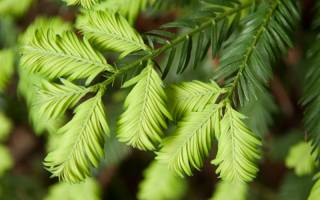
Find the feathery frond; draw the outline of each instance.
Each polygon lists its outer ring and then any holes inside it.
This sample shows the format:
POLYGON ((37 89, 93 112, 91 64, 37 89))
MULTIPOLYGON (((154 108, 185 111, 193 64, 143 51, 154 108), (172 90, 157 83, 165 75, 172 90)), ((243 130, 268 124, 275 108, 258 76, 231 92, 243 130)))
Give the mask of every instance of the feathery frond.
POLYGON ((33 106, 35 106, 41 116, 47 116, 50 118, 56 118, 63 115, 68 108, 74 107, 79 100, 89 92, 87 88, 73 84, 73 83, 63 79, 61 79, 61 84, 50 83, 50 82, 43 80, 38 92, 35 98, 33 106))
POLYGON ((220 123, 221 129, 220 134, 216 134, 218 141, 218 151, 216 157, 212 162, 214 164, 218 166, 216 171, 224 181, 234 181, 247 182, 252 180, 255 176, 258 170, 255 161, 260 158, 259 148, 261 144, 260 140, 247 128, 243 121, 246 117, 232 108, 230 104, 227 103, 225 113, 220 123))
POLYGON ((14 55, 15 57, 14 51, 11 49, 7 49, 3 50, 0 50, 0 62, 1 60, 0 67, 0 92, 3 92, 5 89, 7 85, 7 84, 11 77, 14 71, 14 64, 15 60, 14 55))
POLYGON ((100 91, 96 96, 86 101, 77 107, 73 119, 58 131, 58 134, 63 134, 59 146, 45 158, 45 164, 48 170, 54 175, 65 181, 73 183, 81 181, 90 175, 90 168, 98 166, 100 160, 104 154, 104 144, 106 136, 109 134, 109 128, 106 120, 106 116, 101 98, 100 91))
POLYGON ((152 61, 149 61, 148 65, 145 68, 139 75, 128 81, 122 86, 125 88, 135 85, 125 100, 125 111, 121 116, 118 122, 118 129, 117 131, 119 140, 139 149, 146 150, 155 150, 160 142, 162 141, 162 137, 164 136, 163 129, 167 128, 166 119, 171 119, 171 115, 168 111, 166 103, 167 97, 164 91, 162 80, 154 69, 152 61))
POLYGON ((219 54, 223 44, 229 37, 241 18, 241 12, 236 10, 241 10, 249 7, 251 4, 241 4, 236 0, 232 0, 225 3, 218 0, 206 0, 201 1, 203 5, 195 8, 195 12, 196 14, 188 16, 180 20, 170 23, 162 25, 159 30, 155 30, 148 32, 147 38, 151 47, 155 46, 158 44, 165 46, 171 46, 170 50, 167 54, 167 61, 163 67, 163 77, 164 79, 174 63, 178 74, 183 73, 188 67, 197 68, 207 55, 208 50, 211 47, 212 56, 215 57, 219 54), (176 35, 167 29, 175 29, 183 31, 190 30, 190 33, 173 39, 176 35))
POLYGON ((29 118, 32 125, 34 129, 36 134, 41 134, 46 131, 50 133, 56 133, 57 129, 61 127, 62 123, 64 123, 64 118, 60 117, 57 119, 50 118, 46 115, 39 115, 37 107, 33 106, 34 103, 36 98, 39 91, 38 90, 41 86, 41 84, 44 80, 44 78, 35 74, 32 74, 23 69, 19 68, 19 74, 20 78, 18 88, 18 92, 25 98, 29 111, 29 118))
POLYGON ((312 189, 308 198, 308 200, 318 200, 320 196, 320 174, 316 175, 318 176, 317 180, 313 187, 312 188, 312 189))
POLYGON ((211 200, 247 200, 248 186, 246 183, 240 182, 234 182, 220 181, 217 185, 217 187, 213 195, 210 199, 211 200))
POLYGON ((66 32, 61 35, 56 35, 51 32, 38 31, 33 41, 25 45, 22 49, 21 65, 33 73, 38 73, 50 79, 54 79, 64 77, 70 80, 81 79, 87 79, 85 84, 89 84, 99 73, 106 71, 113 72, 114 68, 108 64, 102 55, 94 50, 86 39, 82 41, 78 39, 76 35, 72 32, 66 32))
POLYGON ((217 71, 215 77, 216 80, 225 80, 226 86, 230 88, 230 95, 234 95, 236 93, 241 104, 256 98, 257 91, 263 91, 264 87, 268 82, 272 72, 271 64, 275 62, 278 57, 286 52, 288 47, 292 46, 291 36, 296 23, 298 21, 299 17, 295 0, 275 0, 271 2, 262 1, 257 10, 245 18, 242 23, 244 27, 240 34, 236 36, 233 40, 229 41, 227 46, 222 53, 221 62, 220 66, 217 71))
POLYGON ((166 165, 157 161, 153 161, 144 172, 144 177, 143 181, 139 184, 138 199, 141 200, 160 200, 177 199, 181 199, 186 190, 186 180, 181 178, 177 176, 174 172, 170 171, 166 165))
POLYGON ((308 175, 308 174, 312 173, 316 165, 315 161, 316 157, 315 158, 315 153, 312 153, 312 148, 310 144, 306 142, 301 142, 292 146, 286 159, 286 166, 290 168, 293 168, 295 172, 298 176, 308 175))
POLYGON ((173 116, 175 120, 179 120, 184 114, 188 112, 192 112, 203 111, 208 104, 215 103, 219 96, 225 92, 225 90, 220 88, 215 82, 205 83, 196 80, 191 82, 185 82, 174 85, 171 86, 169 92, 169 97, 170 101, 168 102, 173 102, 172 110, 173 116))
POLYGON ((45 18, 47 17, 39 17, 35 19, 35 20, 19 38, 19 42, 22 44, 27 44, 33 40, 37 31, 40 30, 44 32, 48 32, 50 30, 54 30, 55 35, 60 35, 64 32, 73 30, 71 24, 62 20, 61 18, 57 17, 45 18))
POLYGON ((157 159, 164 163, 166 163, 170 169, 176 171, 180 176, 187 175, 192 175, 193 168, 199 170, 203 166, 204 160, 208 155, 211 148, 214 137, 214 134, 218 134, 220 125, 221 109, 221 105, 212 104, 207 106, 204 110, 197 112, 190 112, 186 113, 182 119, 178 123, 177 128, 173 134, 164 140, 162 147, 158 153, 157 159))
POLYGON ((133 52, 140 50, 144 50, 149 49, 144 43, 140 35, 130 25, 122 16, 116 13, 111 13, 107 11, 90 11, 84 13, 84 15, 79 18, 77 25, 82 32, 89 40, 91 42, 98 47, 103 50, 110 50, 121 53, 121 58, 133 52))
POLYGON ((100 2, 100 0, 62 0, 64 1, 69 5, 80 5, 87 9, 92 8, 92 7, 100 2))
POLYGON ((72 184, 60 182, 55 184, 49 188, 49 192, 45 198, 43 199, 46 200, 59 200, 63 199, 68 200, 100 200, 100 193, 101 193, 98 182, 92 178, 88 178, 90 179, 87 179, 83 182, 76 184, 72 184))

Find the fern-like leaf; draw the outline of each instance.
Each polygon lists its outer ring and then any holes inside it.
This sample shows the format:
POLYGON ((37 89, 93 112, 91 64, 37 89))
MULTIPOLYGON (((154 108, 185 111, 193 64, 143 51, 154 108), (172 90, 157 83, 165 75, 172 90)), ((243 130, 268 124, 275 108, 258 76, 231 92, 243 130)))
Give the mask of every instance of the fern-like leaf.
POLYGON ((37 17, 35 20, 19 38, 19 42, 22 44, 27 44, 32 41, 37 31, 40 30, 44 32, 48 32, 50 30, 54 30, 54 34, 60 35, 65 32, 67 31, 71 31, 72 27, 70 23, 63 21, 61 18, 57 17, 49 17, 51 18, 43 17, 37 17))
POLYGON ((221 121, 221 134, 217 134, 218 144, 218 151, 215 160, 212 161, 212 163, 218 166, 216 172, 219 173, 221 178, 226 181, 240 181, 244 182, 251 181, 255 176, 258 170, 255 164, 255 161, 260 158, 259 149, 261 144, 260 140, 256 138, 252 132, 247 128, 243 121, 246 117, 244 116, 232 108, 230 104, 227 104, 224 116, 221 121))
POLYGON ((162 145, 163 146, 158 154, 157 158, 162 162, 167 164, 170 169, 173 170, 182 176, 185 175, 192 175, 193 169, 199 169, 203 166, 204 160, 208 155, 211 148, 215 133, 218 134, 219 129, 220 125, 221 105, 211 104, 206 107, 203 111, 195 112, 190 112, 186 113, 184 117, 178 123, 176 131, 172 135, 165 139, 162 145))
POLYGON ((153 161, 144 172, 144 179, 139 185, 138 200, 162 200, 175 199, 179 199, 183 196, 186 189, 186 180, 179 177, 172 171, 170 171, 166 165, 157 161, 153 161))
POLYGON ((204 83, 200 81, 193 81, 191 82, 186 82, 171 86, 169 93, 170 102, 173 102, 172 111, 174 119, 179 120, 184 114, 188 112, 192 112, 203 111, 207 105, 211 103, 215 103, 217 99, 225 90, 220 88, 215 82, 208 83, 204 83))
POLYGON ((19 79, 18 92, 25 98, 29 111, 29 118, 32 125, 36 134, 41 134, 46 131, 50 133, 56 133, 57 129, 61 127, 62 126, 64 122, 64 118, 60 117, 56 119, 52 118, 50 118, 46 115, 39 115, 39 110, 38 108, 34 106, 34 104, 37 98, 39 90, 40 87, 41 89, 41 85, 44 80, 44 78, 35 74, 32 74, 23 69, 20 68, 19 71, 20 81, 19 79))
POLYGON ((87 88, 76 85, 66 80, 61 79, 62 84, 51 83, 47 81, 43 80, 40 88, 33 106, 37 107, 39 114, 43 116, 47 116, 50 118, 56 118, 63 115, 68 108, 74 107, 79 100, 90 91, 87 88))
POLYGON ((121 116, 118 123, 118 137, 121 142, 124 142, 136 148, 144 150, 155 150, 160 142, 162 141, 163 133, 163 129, 167 128, 166 118, 172 119, 166 105, 167 97, 164 91, 162 81, 157 73, 153 68, 153 64, 150 60, 148 64, 145 68, 139 75, 128 81, 122 87, 127 87, 135 85, 125 101, 125 111, 121 116))
POLYGON ((218 80, 224 79, 232 94, 237 91, 240 103, 243 104, 247 101, 257 98, 256 96, 257 91, 263 91, 264 87, 268 82, 272 70, 271 65, 278 57, 286 52, 288 47, 292 46, 291 35, 299 16, 295 0, 274 0, 272 3, 264 1, 259 5, 258 9, 243 20, 243 24, 244 28, 239 35, 236 35, 234 40, 230 41, 222 53, 221 64, 214 78, 218 80))
POLYGON ((106 120, 106 116, 101 98, 100 91, 96 96, 88 100, 77 107, 75 111, 75 115, 72 120, 58 131, 58 134, 64 134, 60 141, 60 145, 52 152, 51 151, 45 159, 45 164, 48 170, 54 175, 65 181, 75 183, 83 180, 90 175, 90 168, 98 166, 100 160, 104 154, 104 146, 105 138, 109 132, 109 128, 106 120))
POLYGON ((130 53, 140 50, 146 50, 148 47, 144 43, 141 37, 122 16, 116 13, 111 13, 107 11, 93 11, 91 12, 86 12, 84 16, 80 17, 78 21, 78 27, 89 40, 98 47, 103 50, 110 50, 121 53, 120 57, 124 57, 130 53))
POLYGON ((55 78, 65 77, 71 80, 80 79, 87 79, 85 84, 89 84, 99 73, 106 71, 113 72, 114 68, 106 63, 106 61, 102 55, 94 50, 86 39, 82 41, 78 39, 76 35, 72 32, 66 32, 61 35, 56 35, 51 32, 38 31, 33 41, 25 45, 22 49, 21 65, 34 73, 38 73, 50 79, 57 79, 55 78))

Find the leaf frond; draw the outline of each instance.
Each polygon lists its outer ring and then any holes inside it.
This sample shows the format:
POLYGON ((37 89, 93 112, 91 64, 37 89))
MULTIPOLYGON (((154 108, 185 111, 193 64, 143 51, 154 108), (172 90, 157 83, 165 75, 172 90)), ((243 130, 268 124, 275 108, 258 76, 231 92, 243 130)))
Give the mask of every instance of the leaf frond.
POLYGON ((172 109, 173 116, 175 120, 179 120, 185 113, 190 112, 195 112, 204 110, 207 105, 211 103, 215 103, 219 96, 225 92, 225 90, 220 88, 215 82, 205 83, 198 81, 194 81, 190 82, 185 82, 170 86, 169 95, 170 102, 173 102, 172 109))
POLYGON ((279 56, 284 54, 287 50, 287 48, 292 46, 292 41, 291 36, 294 28, 299 18, 299 13, 297 9, 296 2, 293 0, 276 0, 271 3, 264 1, 259 5, 256 11, 249 15, 242 21, 243 29, 240 34, 233 38, 224 49, 222 53, 220 68, 216 71, 215 80, 225 80, 225 85, 230 88, 230 95, 237 94, 240 104, 242 105, 247 101, 258 98, 256 96, 257 91, 263 91, 263 87, 267 84, 272 73, 271 63, 272 65, 279 56))
POLYGON ((25 45, 22 49, 21 65, 33 73, 38 73, 50 79, 60 78, 64 77, 70 80, 81 79, 86 79, 86 84, 88 84, 100 73, 106 71, 113 72, 114 68, 108 64, 102 55, 94 50, 86 39, 82 41, 78 39, 76 35, 72 32, 65 32, 61 35, 56 35, 51 32, 38 31, 33 41, 25 45))
POLYGON ((76 25, 89 40, 91 42, 98 47, 103 50, 109 50, 121 53, 121 58, 133 52, 140 50, 144 50, 149 49, 144 43, 141 37, 122 16, 116 13, 111 13, 107 11, 93 11, 89 12, 85 12, 83 16, 80 17, 76 25))
POLYGON ((134 87, 126 98, 124 106, 126 110, 121 116, 118 122, 118 126, 117 135, 120 141, 128 144, 136 148, 144 150, 155 150, 160 142, 161 142, 164 135, 163 129, 167 128, 166 119, 171 119, 171 115, 168 111, 166 103, 167 97, 164 91, 162 81, 157 73, 153 68, 153 64, 150 60, 148 64, 145 68, 139 75, 128 81, 122 87, 129 87, 134 85, 134 87))
POLYGON ((101 98, 101 93, 96 96, 86 101, 78 106, 75 111, 75 114, 72 120, 60 129, 59 129, 58 133, 63 135, 60 141, 60 145, 52 152, 49 153, 45 159, 45 166, 53 175, 65 181, 73 183, 79 182, 83 180, 91 174, 90 171, 91 167, 97 167, 101 158, 104 156, 104 144, 106 136, 109 134, 109 128, 106 120, 106 116, 103 104, 101 98))
POLYGON ((190 112, 186 113, 179 123, 178 121, 177 128, 174 133, 163 141, 161 150, 157 154, 157 159, 161 162, 166 163, 170 169, 175 171, 181 176, 188 175, 192 175, 193 169, 199 170, 203 166, 204 160, 208 155, 211 148, 214 137, 214 134, 218 132, 220 127, 221 107, 220 105, 212 104, 207 106, 204 110, 197 112, 190 112))
POLYGON ((259 148, 261 144, 260 140, 247 128, 243 121, 246 117, 232 108, 230 104, 227 103, 225 113, 221 121, 221 130, 219 135, 217 135, 218 143, 218 151, 216 157, 212 162, 214 164, 218 166, 216 172, 219 173, 221 178, 226 181, 234 181, 247 182, 252 180, 255 176, 258 170, 255 161, 260 158, 259 148))
POLYGON ((54 30, 55 35, 60 35, 64 32, 73 30, 71 24, 62 20, 61 18, 57 17, 53 17, 49 18, 45 17, 39 17, 35 19, 35 20, 32 24, 28 26, 27 30, 19 37, 19 43, 23 44, 27 44, 32 41, 37 31, 40 30, 44 32, 48 32, 50 30, 54 30))
POLYGON ((72 82, 62 79, 61 80, 61 84, 50 83, 50 82, 43 80, 40 88, 36 96, 34 106, 38 109, 39 115, 45 115, 51 118, 56 118, 63 115, 68 108, 74 107, 79 100, 89 92, 87 88, 73 84, 72 82))

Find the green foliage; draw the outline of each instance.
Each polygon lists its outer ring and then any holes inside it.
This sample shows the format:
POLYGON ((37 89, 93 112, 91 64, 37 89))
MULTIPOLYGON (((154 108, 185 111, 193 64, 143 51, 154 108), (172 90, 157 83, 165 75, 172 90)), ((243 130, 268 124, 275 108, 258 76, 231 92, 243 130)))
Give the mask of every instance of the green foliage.
POLYGON ((211 104, 207 106, 204 110, 197 112, 190 112, 186 113, 184 117, 178 123, 177 128, 173 134, 164 140, 163 146, 158 154, 157 158, 163 162, 168 164, 169 168, 175 171, 182 176, 185 174, 192 175, 192 169, 196 169, 200 170, 204 162, 204 160, 208 155, 211 148, 215 132, 217 135, 220 127, 221 107, 220 105, 211 104))
POLYGON ((60 199, 67 200, 99 200, 100 198, 100 189, 98 184, 96 180, 90 178, 83 182, 76 184, 70 184, 61 182, 54 185, 49 188, 49 192, 47 196, 43 199, 46 200, 62 200, 60 199))
POLYGON ((34 20, 34 21, 27 29, 21 36, 20 34, 19 42, 22 44, 26 44, 31 43, 38 29, 44 32, 48 32, 50 30, 54 30, 54 33, 58 35, 60 35, 64 32, 73 30, 71 24, 68 23, 62 20, 61 18, 57 17, 48 18, 44 17, 39 17, 34 20))
MULTIPOLYGON (((65 0, 70 5, 80 4, 89 10, 83 10, 83 14, 77 19, 77 26, 84 37, 76 35, 69 26, 58 20, 38 20, 28 30, 21 40, 23 44, 20 74, 21 78, 21 88, 27 100, 31 115, 37 125, 49 120, 54 120, 49 123, 68 118, 65 114, 66 110, 76 107, 71 120, 63 128, 54 127, 50 137, 55 137, 49 150, 53 149, 45 159, 45 165, 52 174, 65 181, 73 183, 81 181, 91 175, 91 169, 98 166, 104 154, 105 137, 109 132, 103 100, 108 87, 116 86, 119 79, 125 80, 129 77, 135 77, 123 84, 124 89, 133 86, 124 103, 125 110, 117 124, 117 138, 122 142, 139 149, 157 151, 157 163, 152 165, 146 172, 146 180, 142 183, 139 199, 162 199, 179 197, 182 191, 172 189, 176 184, 179 189, 181 182, 172 174, 191 175, 194 170, 201 168, 213 145, 214 137, 217 137, 218 149, 216 157, 212 162, 217 166, 217 172, 224 182, 219 187, 216 199, 220 199, 229 184, 234 184, 243 199, 247 189, 243 182, 248 182, 254 179, 258 170, 256 162, 260 157, 261 142, 249 127, 261 135, 266 132, 272 120, 273 103, 265 88, 271 76, 271 65, 292 46, 291 35, 299 15, 295 0, 247 1, 243 3, 236 0, 223 1, 219 0, 204 0, 194 9, 194 13, 182 19, 161 26, 159 30, 152 30, 145 34, 147 45, 131 25, 138 13, 154 2, 149 0, 130 1, 126 0, 108 0, 100 4, 98 0, 65 0), (204 83, 199 81, 178 84, 171 87, 168 102, 163 80, 174 67, 177 74, 182 74, 188 68, 196 69, 206 57, 210 48, 212 57, 221 57, 221 62, 214 75, 215 82, 204 83), (168 110, 170 106, 177 126, 173 133, 164 139, 171 115, 168 110), (94 49, 120 53, 111 67, 105 59, 111 54, 102 54, 94 49), (164 67, 157 64, 159 56, 165 56, 166 60, 164 67), (153 189, 159 179, 164 181, 157 191, 153 189), (248 119, 236 109, 240 110, 251 118, 261 119, 248 119), (221 89, 217 83, 226 86, 221 89), (238 108, 238 100, 243 107, 238 108), (163 77, 155 70, 156 66, 163 77)), ((186 4, 192 1, 179 1, 186 4)))
POLYGON ((146 9, 146 7, 156 0, 134 0, 136 1, 128 0, 104 0, 104 1, 96 6, 96 10, 104 10, 102 11, 108 10, 108 12, 118 12, 127 19, 130 23, 131 24, 133 24, 137 17, 140 12, 146 9))
POLYGON ((10 120, 4 115, 5 114, 0 112, 0 141, 5 141, 8 137, 9 134, 12 128, 12 124, 10 120))
POLYGON ((186 190, 186 180, 179 177, 173 172, 169 170, 165 164, 160 163, 157 161, 153 161, 150 165, 144 172, 144 179, 139 185, 138 200, 159 200, 178 199, 182 199, 183 196, 186 190))
POLYGON ((226 87, 230 87, 230 93, 233 93, 237 91, 237 95, 241 104, 243 104, 247 101, 257 98, 257 91, 264 91, 264 86, 270 78, 272 69, 271 70, 271 65, 280 55, 284 54, 289 46, 292 46, 292 42, 290 36, 299 18, 299 14, 294 0, 276 0, 271 2, 264 1, 258 6, 257 11, 249 15, 243 20, 243 25, 244 27, 240 34, 236 36, 233 40, 228 42, 229 45, 223 50, 221 60, 220 66, 217 71, 215 77, 217 80, 224 79, 225 81, 226 87))
POLYGON ((35 106, 41 116, 47 116, 50 118, 56 118, 63 115, 68 108, 73 108, 81 98, 87 94, 90 90, 84 87, 79 86, 74 84, 73 83, 63 79, 61 79, 61 84, 50 83, 50 82, 43 80, 40 87, 33 106, 35 106))
POLYGON ((80 5, 84 7, 85 8, 91 8, 99 2, 101 0, 62 0, 64 1, 69 5, 80 5))
POLYGON ((125 88, 135 85, 125 100, 125 111, 121 116, 118 123, 118 136, 119 140, 139 149, 146 150, 155 150, 161 141, 164 135, 163 130, 167 128, 166 118, 171 119, 171 115, 168 111, 166 103, 167 97, 164 91, 162 81, 157 73, 153 68, 153 64, 150 60, 148 64, 145 68, 139 75, 128 81, 122 86, 125 88))
POLYGON ((136 51, 141 50, 146 50, 148 47, 144 43, 141 37, 130 25, 122 16, 118 14, 114 14, 107 11, 97 11, 93 12, 86 12, 78 21, 78 27, 89 40, 91 42, 96 46, 103 50, 110 50, 121 53, 120 57, 124 57, 129 54, 136 51))
POLYGON ((5 15, 10 15, 18 17, 22 16, 27 10, 30 6, 32 4, 33 0, 0 0, 0 15, 1 17, 5 15))
POLYGON ((0 92, 3 92, 5 89, 7 85, 7 84, 11 77, 14 71, 14 65, 15 61, 14 57, 15 55, 13 50, 11 49, 7 49, 3 50, 0 50, 0 58, 1 62, 0 67, 0 92))
POLYGON ((219 96, 225 92, 225 90, 220 88, 215 82, 205 83, 198 81, 193 81, 191 82, 184 82, 179 84, 173 85, 169 89, 169 99, 172 104, 172 111, 174 119, 177 120, 182 119, 183 115, 189 112, 194 112, 203 111, 208 104, 211 104, 216 102, 219 96))
POLYGON ((312 148, 310 144, 305 142, 301 142, 292 146, 286 159, 286 166, 294 169, 295 173, 299 176, 307 175, 312 173, 316 165, 315 160, 315 153, 312 154, 312 148))
POLYGON ((0 155, 1 159, 0 166, 0 176, 1 176, 9 169, 13 166, 13 161, 11 155, 9 151, 5 146, 1 145, 0 146, 0 155))
MULTIPOLYGON (((54 134, 64 121, 65 120, 61 117, 58 119, 50 119, 47 115, 45 116, 38 113, 38 107, 33 105, 36 101, 39 89, 44 81, 44 77, 43 77, 38 74, 31 73, 27 71, 20 61, 19 69, 18 71, 20 78, 18 88, 18 92, 25 98, 29 109, 29 117, 37 135, 47 131, 54 134)), ((61 35, 63 32, 71 30, 71 25, 65 22, 61 19, 57 17, 51 18, 40 17, 35 19, 35 20, 19 38, 20 45, 22 46, 31 43, 37 31, 40 30, 47 32, 52 29, 55 30, 55 33, 61 35)))
POLYGON ((315 200, 319 199, 320 193, 320 179, 318 178, 316 182, 312 188, 312 189, 308 198, 308 200, 315 200))
MULTIPOLYGON (((237 0, 231 0, 225 3, 219 0, 206 0, 201 1, 201 5, 194 9, 195 15, 190 15, 174 22, 162 25, 159 30, 155 30, 149 31, 147 36, 150 46, 164 45, 163 49, 168 50, 167 55, 167 61, 162 68, 163 68, 163 73, 162 77, 165 78, 168 72, 174 67, 176 68, 176 73, 179 74, 183 73, 188 68, 192 68, 194 69, 198 67, 207 55, 209 47, 211 47, 212 56, 216 57, 220 52, 223 47, 224 42, 228 39, 230 35, 238 24, 241 17, 241 10, 244 10, 250 6, 250 4, 245 4, 241 5, 237 0), (178 36, 170 31, 170 29, 176 29, 182 32, 188 31, 184 34, 178 36)), ((160 53, 157 50, 156 53, 160 53)))
POLYGON ((220 124, 221 128, 221 132, 217 135, 218 143, 218 151, 216 157, 212 163, 218 166, 216 172, 219 173, 221 178, 226 181, 251 181, 255 176, 258 170, 254 162, 260 158, 259 146, 260 148, 261 143, 246 126, 243 121, 246 117, 236 111, 227 103, 225 113, 222 119, 220 124))
POLYGON ((239 182, 234 182, 220 181, 217 185, 217 187, 213 195, 210 199, 211 200, 245 200, 247 199, 248 187, 245 183, 239 182))
POLYGON ((39 89, 43 80, 43 78, 42 77, 35 74, 31 74, 25 70, 21 69, 19 71, 20 79, 18 87, 18 91, 26 100, 27 105, 29 110, 29 117, 32 125, 36 133, 40 135, 41 134, 46 131, 50 132, 51 133, 55 133, 57 130, 62 124, 64 120, 61 116, 59 119, 51 119, 46 115, 40 115, 38 112, 38 107, 34 106, 34 103, 37 97, 39 89))
POLYGON ((100 73, 106 71, 114 71, 113 67, 107 64, 106 61, 102 55, 94 50, 86 39, 82 41, 78 39, 76 35, 72 32, 65 32, 61 35, 56 35, 50 31, 46 32, 38 30, 35 35, 34 40, 23 47, 22 52, 21 65, 31 72, 34 73, 38 73, 50 79, 60 78, 64 77, 70 80, 81 79, 86 79, 86 84, 88 84, 100 73))
POLYGON ((109 128, 107 123, 103 104, 101 98, 101 94, 99 91, 98 95, 86 101, 77 107, 75 111, 75 115, 72 120, 60 129, 59 128, 58 134, 64 134, 60 141, 60 145, 52 152, 49 153, 45 159, 45 164, 49 171, 51 171, 55 177, 56 176, 65 181, 74 183, 83 180, 90 175, 90 167, 92 166, 97 167, 101 158, 103 157, 104 153, 103 149, 105 137, 109 132, 109 128))
MULTIPOLYGON (((305 109, 304 112, 304 125, 308 132, 311 136, 312 142, 314 148, 320 148, 320 124, 319 122, 320 118, 319 111, 320 105, 319 101, 320 95, 320 91, 316 85, 320 83, 319 81, 320 69, 319 71, 320 39, 316 38, 313 45, 310 48, 308 54, 308 64, 305 66, 308 66, 307 71, 305 76, 304 87, 304 94, 302 99, 302 103, 305 109)), ((319 24, 319 15, 315 24, 318 29, 319 24)))

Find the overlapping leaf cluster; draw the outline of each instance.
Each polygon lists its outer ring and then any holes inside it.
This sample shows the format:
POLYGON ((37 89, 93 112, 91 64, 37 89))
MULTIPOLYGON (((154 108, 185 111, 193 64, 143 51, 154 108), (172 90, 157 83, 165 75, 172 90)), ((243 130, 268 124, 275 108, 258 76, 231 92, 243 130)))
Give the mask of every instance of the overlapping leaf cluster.
MULTIPOLYGON (((271 75, 271 65, 291 44, 290 35, 298 18, 295 1, 275 0, 270 3, 263 1, 255 8, 255 2, 242 3, 236 0, 223 1, 219 0, 204 0, 194 14, 183 19, 164 25, 158 30, 150 31, 143 38, 129 23, 141 8, 145 8, 149 1, 140 1, 135 10, 124 12, 122 2, 105 1, 117 7, 112 11, 92 8, 99 2, 94 0, 65 0, 70 4, 80 4, 87 8, 77 20, 77 27, 84 37, 76 34, 66 26, 55 29, 55 22, 48 26, 40 24, 27 30, 27 39, 23 39, 21 69, 22 80, 36 88, 25 95, 30 107, 39 112, 39 118, 54 120, 69 116, 67 110, 74 109, 73 115, 70 121, 56 131, 61 137, 60 144, 45 158, 45 165, 54 175, 68 182, 78 182, 91 175, 91 168, 97 167, 104 154, 103 147, 109 131, 104 103, 104 99, 108 86, 120 78, 134 76, 123 84, 124 88, 132 87, 124 103, 124 112, 119 118, 117 132, 118 139, 133 147, 145 150, 154 150, 161 165, 155 164, 146 175, 146 180, 142 187, 141 198, 156 195, 147 193, 144 188, 155 182, 156 173, 164 171, 163 165, 172 171, 165 178, 169 185, 179 185, 179 181, 170 174, 174 172, 182 176, 192 175, 194 170, 202 167, 212 148, 214 139, 218 141, 218 152, 212 163, 217 166, 216 171, 224 181, 249 182, 255 178, 258 168, 256 163, 260 156, 261 141, 246 124, 246 117, 237 110, 238 100, 234 97, 236 93, 242 103, 259 97, 257 90, 265 91, 265 85, 271 75), (197 68, 206 57, 211 49, 210 58, 222 55, 220 65, 214 77, 217 81, 202 82, 194 81, 172 85, 167 93, 163 78, 175 67, 177 74, 181 74, 188 68, 197 68), (176 121, 176 128, 170 136, 165 135, 169 120, 176 121), (104 55, 109 52, 116 53, 116 63, 110 63, 104 55), (166 62, 157 70, 158 63, 156 58, 161 55, 166 55, 166 62), (177 29, 179 33, 172 33, 171 28, 177 29), (27 77, 37 76, 34 82, 27 77), (250 13, 243 18, 243 10, 250 13), (225 83, 223 89, 218 83, 225 83)), ((164 186, 160 188, 171 197, 179 194, 168 192, 168 188, 164 186)))

